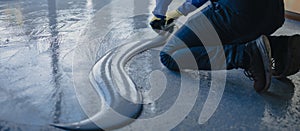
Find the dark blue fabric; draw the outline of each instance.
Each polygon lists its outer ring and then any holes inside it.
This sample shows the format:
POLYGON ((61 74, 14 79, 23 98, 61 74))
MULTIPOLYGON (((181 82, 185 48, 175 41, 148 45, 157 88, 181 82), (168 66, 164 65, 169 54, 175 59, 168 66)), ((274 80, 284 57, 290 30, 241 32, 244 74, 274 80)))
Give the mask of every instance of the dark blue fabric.
POLYGON ((231 1, 238 1, 236 0, 220 0, 219 2, 215 2, 216 7, 209 6, 202 11, 211 22, 215 28, 219 35, 223 43, 223 44, 238 43, 245 43, 254 39, 261 35, 269 35, 276 31, 280 27, 284 24, 284 9, 282 0, 263 0, 266 1, 274 1, 267 4, 269 5, 262 4, 266 2, 259 3, 259 2, 255 4, 257 6, 253 6, 256 1, 257 0, 244 0, 237 2, 225 3, 231 1), (240 6, 244 7, 250 2, 252 6, 246 7, 242 10, 239 10, 240 6), (259 12, 255 11, 259 9, 259 12), (226 3, 226 5, 223 4, 226 3))
POLYGON ((207 70, 211 70, 210 59, 207 53, 214 54, 211 58, 212 61, 217 61, 218 56, 222 55, 220 51, 221 47, 223 49, 226 57, 226 65, 225 67, 221 65, 220 65, 219 69, 214 69, 216 70, 227 69, 232 69, 242 67, 243 61, 243 56, 245 45, 243 44, 233 44, 223 45, 223 47, 217 46, 213 46, 207 47, 207 49, 203 46, 201 41, 196 35, 193 31, 191 31, 187 26, 183 26, 174 34, 175 38, 180 38, 185 44, 185 46, 181 46, 179 47, 183 47, 187 46, 189 48, 178 48, 178 43, 176 43, 168 42, 163 49, 160 54, 161 61, 164 65, 170 69, 176 71, 180 71, 176 62, 182 63, 180 65, 180 67, 184 69, 207 70), (193 54, 194 58, 193 58, 197 63, 197 67, 196 67, 189 62, 187 52, 191 52, 193 54))
MULTIPOLYGON (((180 65, 181 69, 185 69, 204 70, 211 70, 211 65, 210 60, 211 60, 215 61, 213 59, 209 59, 208 52, 212 53, 210 52, 216 53, 211 57, 214 58, 220 55, 221 52, 217 51, 219 47, 210 47, 207 51, 204 46, 196 46, 198 47, 187 48, 183 48, 178 50, 171 54, 162 51, 160 54, 162 64, 166 66, 167 68, 175 71, 179 71, 179 66, 178 68, 177 62, 181 63, 180 65), (186 52, 191 52, 193 55, 197 63, 197 64, 196 68, 194 65, 190 64, 186 58, 188 57, 186 52)), ((223 48, 226 58, 226 63, 225 67, 221 65, 220 65, 213 70, 221 70, 225 69, 229 70, 232 69, 241 68, 242 66, 237 65, 238 61, 239 61, 236 56, 236 54, 242 54, 245 46, 243 45, 235 46, 237 45, 225 45, 221 48, 223 48)))
POLYGON ((198 8, 208 1, 209 0, 191 0, 192 5, 193 5, 198 8))
MULTIPOLYGON (((244 58, 244 54, 245 44, 250 41, 254 40, 262 35, 270 35, 280 27, 281 27, 284 21, 284 13, 283 0, 219 0, 218 2, 214 2, 214 4, 207 7, 202 11, 212 24, 217 32, 222 42, 226 57, 226 69, 241 68, 243 67, 245 63, 249 63, 244 58)), ((221 48, 219 47, 214 47, 210 50, 206 50, 203 46, 201 41, 190 29, 183 25, 175 34, 175 36, 183 41, 188 47, 187 49, 177 48, 178 45, 174 46, 174 41, 168 43, 163 49, 160 55, 161 61, 164 65, 170 69, 174 70, 178 70, 178 67, 175 61, 177 60, 184 59, 185 54, 184 51, 191 51, 197 61, 198 66, 197 69, 202 70, 210 70, 210 62, 207 53, 216 48, 221 48)), ((187 68, 195 68, 193 67, 189 67, 189 63, 182 63, 187 68)), ((216 51, 215 53, 217 56, 220 52, 216 51)), ((193 19, 189 19, 189 21, 193 21, 193 19)), ((214 59, 211 60, 214 62, 214 59)))
POLYGON ((165 19, 166 17, 167 16, 159 15, 155 15, 154 13, 155 17, 162 19, 165 19))

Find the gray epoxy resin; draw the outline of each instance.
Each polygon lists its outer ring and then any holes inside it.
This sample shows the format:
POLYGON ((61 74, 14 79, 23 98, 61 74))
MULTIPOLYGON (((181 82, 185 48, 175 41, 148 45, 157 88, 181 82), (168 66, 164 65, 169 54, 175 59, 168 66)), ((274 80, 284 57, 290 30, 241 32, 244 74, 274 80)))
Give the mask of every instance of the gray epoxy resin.
POLYGON ((111 50, 103 56, 101 58, 94 66, 90 74, 90 81, 97 93, 101 99, 101 111, 97 113, 93 116, 87 119, 77 122, 66 124, 52 124, 53 126, 64 129, 71 130, 97 130, 101 129, 106 130, 116 129, 126 125, 134 121, 134 118, 138 117, 142 110, 142 102, 143 102, 141 94, 137 90, 135 84, 131 79, 127 73, 124 68, 126 64, 131 58, 137 54, 149 49, 156 47, 162 46, 166 41, 170 35, 170 33, 166 33, 157 36, 153 39, 149 39, 125 44, 115 48, 111 50))

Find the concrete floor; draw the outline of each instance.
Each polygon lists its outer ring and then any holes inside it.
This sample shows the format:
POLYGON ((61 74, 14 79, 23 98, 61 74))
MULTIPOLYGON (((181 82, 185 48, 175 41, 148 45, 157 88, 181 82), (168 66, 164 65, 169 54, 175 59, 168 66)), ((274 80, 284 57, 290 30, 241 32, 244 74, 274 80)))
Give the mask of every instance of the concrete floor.
MULTIPOLYGON (((87 117, 81 108, 84 104, 90 112, 97 112, 100 108, 94 97, 84 97, 83 103, 78 103, 78 97, 74 89, 83 90, 90 88, 88 73, 96 61, 109 50, 119 45, 137 40, 156 37, 156 35, 148 25, 150 13, 154 6, 154 0, 102 0, 98 1, 94 0, 30 0, 24 1, 18 0, 0 1, 0 104, 0 130, 8 131, 23 130, 59 130, 48 125, 49 123, 58 122, 62 123, 78 121, 87 117), (138 14, 141 17, 133 17, 138 14)), ((300 74, 289 76, 290 80, 281 81, 273 79, 269 92, 262 95, 256 93, 252 86, 252 81, 245 77, 242 70, 232 70, 227 72, 226 85, 221 101, 212 117, 205 124, 198 124, 198 119, 207 98, 210 87, 211 73, 202 71, 188 73, 187 77, 193 86, 195 81, 200 81, 199 89, 190 89, 197 92, 198 96, 191 111, 173 130, 295 130, 300 130, 300 74), (195 79, 197 75, 202 77, 195 79)), ((149 76, 153 70, 160 70, 168 81, 165 92, 158 100, 145 106, 140 118, 146 119, 154 117, 164 113, 172 106, 180 92, 181 75, 169 71, 161 65, 158 59, 159 48, 147 51, 133 58, 127 68, 129 73, 142 92, 151 89, 149 76)), ((286 20, 285 25, 274 34, 283 35, 300 34, 300 23, 292 20, 286 20)), ((144 130, 152 130, 165 124, 157 122, 156 125, 139 125, 144 130)), ((134 123, 119 130, 131 130, 134 123)), ((177 2, 169 8, 174 8, 177 2)), ((90 95, 83 92, 83 96, 90 95)))

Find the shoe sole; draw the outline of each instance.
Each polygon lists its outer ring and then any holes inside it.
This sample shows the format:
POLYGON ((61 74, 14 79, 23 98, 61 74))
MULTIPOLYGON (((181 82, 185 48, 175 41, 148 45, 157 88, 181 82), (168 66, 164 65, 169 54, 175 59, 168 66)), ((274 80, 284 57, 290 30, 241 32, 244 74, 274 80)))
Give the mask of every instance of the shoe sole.
POLYGON ((272 74, 271 73, 271 50, 270 43, 267 37, 263 35, 258 39, 256 40, 256 44, 259 50, 262 57, 263 62, 265 71, 266 83, 265 88, 260 91, 257 92, 264 92, 268 90, 270 86, 272 74))

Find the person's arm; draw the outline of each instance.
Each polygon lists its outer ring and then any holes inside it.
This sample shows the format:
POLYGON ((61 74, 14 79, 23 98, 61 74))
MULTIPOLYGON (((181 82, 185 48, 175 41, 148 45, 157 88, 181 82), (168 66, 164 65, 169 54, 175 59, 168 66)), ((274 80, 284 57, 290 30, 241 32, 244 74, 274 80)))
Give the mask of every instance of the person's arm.
POLYGON ((168 11, 168 7, 172 1, 173 0, 156 0, 156 6, 153 12, 152 12, 154 16, 151 20, 150 24, 153 29, 162 30, 168 25, 172 23, 173 23, 173 21, 183 15, 185 15, 185 16, 189 13, 195 10, 201 6, 209 0, 186 0, 178 9, 171 11, 170 10, 167 14, 166 12, 168 11))
POLYGON ((209 0, 185 0, 187 1, 183 3, 178 9, 178 10, 181 14, 185 16, 189 14, 189 13, 194 11, 195 10, 200 7, 208 1, 209 0))
POLYGON ((152 14, 158 18, 165 18, 166 13, 168 9, 168 7, 172 1, 173 0, 156 0, 156 6, 152 13, 154 13, 152 14))
MULTIPOLYGON (((181 14, 186 16, 187 14, 188 16, 188 13, 192 12, 201 6, 209 0, 186 0, 186 2, 185 2, 177 9, 181 14)), ((172 1, 173 0, 156 0, 156 4, 155 8, 152 13, 154 13, 152 14, 159 18, 165 18, 166 12, 168 11, 168 7, 172 1)))

